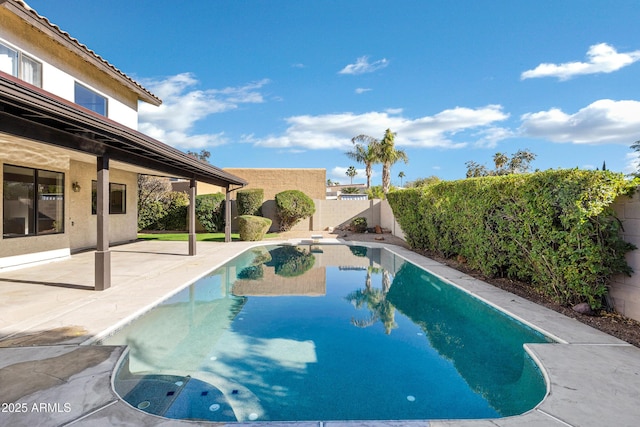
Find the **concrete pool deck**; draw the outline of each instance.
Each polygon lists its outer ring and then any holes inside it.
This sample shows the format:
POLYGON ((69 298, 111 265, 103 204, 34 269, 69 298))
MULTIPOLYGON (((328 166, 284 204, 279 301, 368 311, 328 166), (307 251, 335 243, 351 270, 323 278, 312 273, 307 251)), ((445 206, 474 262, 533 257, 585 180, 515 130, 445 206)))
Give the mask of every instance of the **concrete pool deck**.
MULTIPOLYGON (((112 288, 102 292, 93 291, 93 252, 79 253, 63 261, 0 273, 0 425, 23 426, 73 425, 78 426, 194 426, 208 423, 165 419, 147 414, 132 407, 118 398, 111 388, 111 375, 124 351, 124 347, 103 347, 86 345, 123 322, 131 320, 177 290, 191 283, 256 243, 249 242, 215 243, 199 242, 197 257, 186 256, 186 242, 165 242, 145 241, 112 248, 112 288)), ((501 426, 637 426, 640 419, 640 349, 565 316, 492 286, 399 246, 366 242, 367 246, 382 246, 467 290, 472 294, 553 337, 558 344, 527 344, 527 350, 540 364, 547 379, 549 395, 534 409, 520 416, 495 419, 473 420, 266 422, 229 423, 235 426, 266 426, 279 425, 311 427, 418 426, 466 426, 470 427, 501 426)), ((338 242, 326 238, 323 243, 338 242)), ((275 240, 261 243, 281 243, 275 240)))

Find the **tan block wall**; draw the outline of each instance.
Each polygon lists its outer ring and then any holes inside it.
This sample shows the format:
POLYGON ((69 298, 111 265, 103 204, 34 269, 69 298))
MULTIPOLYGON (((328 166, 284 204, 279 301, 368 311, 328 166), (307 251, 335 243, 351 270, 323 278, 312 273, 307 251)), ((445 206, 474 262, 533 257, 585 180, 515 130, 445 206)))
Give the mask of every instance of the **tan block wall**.
MULTIPOLYGON (((636 320, 640 320, 640 249, 637 249, 626 254, 627 263, 630 265, 634 272, 631 277, 624 275, 618 275, 613 278, 610 284, 610 296, 617 312, 636 320)), ((623 236, 624 240, 633 244, 640 248, 640 200, 639 193, 637 192, 631 198, 624 196, 618 197, 612 205, 623 225, 624 229, 623 236)))
MULTIPOLYGON (((260 188, 264 190, 264 200, 274 200, 276 194, 286 190, 299 190, 313 199, 324 199, 326 191, 326 169, 270 168, 224 168, 223 170, 246 180, 248 184, 244 189, 260 188)), ((235 192, 232 192, 232 199, 235 199, 235 192)))
POLYGON ((322 199, 320 200, 314 200, 316 207, 316 212, 311 219, 311 225, 313 230, 324 230, 330 227, 338 227, 348 225, 355 217, 366 217, 368 227, 373 227, 376 225, 381 225, 380 214, 380 200, 330 200, 322 199))
POLYGON ((380 204, 380 209, 381 227, 390 230, 393 235, 399 237, 404 240, 405 238, 404 234, 394 215, 390 205, 387 200, 382 200, 380 204))

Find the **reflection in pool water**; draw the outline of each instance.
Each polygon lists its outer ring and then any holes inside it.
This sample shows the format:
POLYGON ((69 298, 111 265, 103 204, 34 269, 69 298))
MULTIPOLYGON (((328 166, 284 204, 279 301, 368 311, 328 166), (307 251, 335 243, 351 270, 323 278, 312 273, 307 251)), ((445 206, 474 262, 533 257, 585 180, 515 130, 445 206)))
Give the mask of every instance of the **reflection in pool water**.
POLYGON ((540 372, 523 350, 523 343, 550 342, 540 334, 386 250, 338 245, 316 246, 264 246, 247 251, 104 340, 103 344, 127 344, 130 348, 128 362, 121 367, 115 382, 118 393, 134 406, 151 401, 144 410, 167 417, 218 420, 329 420, 483 418, 516 415, 532 408, 544 398, 546 387, 540 372))

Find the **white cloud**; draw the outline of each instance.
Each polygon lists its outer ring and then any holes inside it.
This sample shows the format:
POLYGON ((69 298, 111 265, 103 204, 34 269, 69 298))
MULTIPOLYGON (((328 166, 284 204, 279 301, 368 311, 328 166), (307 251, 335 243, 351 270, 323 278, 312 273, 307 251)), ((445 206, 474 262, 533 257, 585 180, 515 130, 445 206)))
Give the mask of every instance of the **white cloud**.
POLYGON ((601 99, 581 109, 573 114, 568 114, 557 108, 523 115, 520 133, 525 136, 545 139, 556 142, 587 143, 615 143, 632 144, 640 134, 640 102, 631 100, 616 101, 607 99, 601 99))
POLYGON ((539 65, 534 69, 526 71, 521 74, 521 79, 548 77, 556 77, 560 80, 567 80, 577 75, 581 75, 599 73, 608 73, 616 71, 637 61, 640 60, 640 50, 624 53, 618 53, 615 48, 605 43, 591 45, 587 53, 587 62, 570 62, 559 64, 543 63, 539 65))
POLYGON ((623 172, 626 174, 630 174, 635 173, 640 170, 640 153, 634 151, 626 154, 625 159, 625 166, 623 172))
POLYGON ((455 148, 466 146, 468 142, 456 142, 451 139, 453 135, 474 130, 476 139, 490 138, 492 134, 495 141, 498 133, 493 123, 507 119, 509 115, 503 112, 500 105, 489 105, 477 109, 458 107, 443 111, 433 116, 428 116, 412 119, 386 112, 372 112, 356 114, 350 112, 312 116, 310 115, 294 116, 286 119, 288 127, 282 135, 273 135, 259 139, 253 135, 245 136, 243 141, 266 147, 300 147, 310 149, 333 149, 348 150, 351 146, 351 138, 362 133, 381 139, 387 127, 397 133, 396 144, 400 146, 455 148))
POLYGON ((227 142, 222 133, 192 135, 192 130, 196 122, 204 119, 210 115, 235 109, 242 104, 261 103, 265 101, 259 89, 270 82, 266 79, 256 82, 249 83, 244 86, 202 90, 196 88, 200 82, 190 73, 184 73, 159 80, 142 80, 143 84, 164 101, 157 107, 142 102, 139 107, 139 127, 140 131, 166 143, 183 149, 198 148, 223 144, 227 142))
POLYGON ((369 88, 356 88, 355 91, 356 94, 360 94, 371 91, 373 89, 369 88))
POLYGON ((369 63, 369 56, 363 56, 358 58, 354 64, 349 64, 339 71, 339 74, 350 74, 354 75, 374 72, 379 69, 384 68, 388 66, 389 62, 386 58, 376 61, 369 63))

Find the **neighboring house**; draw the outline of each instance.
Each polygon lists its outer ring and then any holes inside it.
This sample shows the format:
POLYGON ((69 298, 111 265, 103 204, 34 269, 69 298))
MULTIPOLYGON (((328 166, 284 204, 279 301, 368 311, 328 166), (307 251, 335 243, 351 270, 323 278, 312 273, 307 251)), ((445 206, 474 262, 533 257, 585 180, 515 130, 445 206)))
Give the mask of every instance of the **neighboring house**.
MULTIPOLYGON (((20 0, 0 0, 0 178, 2 182, 2 238, 0 246, 0 270, 66 257, 74 250, 96 248, 96 289, 107 288, 110 282, 110 263, 109 244, 134 240, 137 233, 137 176, 141 173, 190 179, 190 197, 195 197, 195 180, 220 187, 228 193, 247 184, 245 180, 200 161, 137 131, 139 101, 160 105, 161 100, 20 0)), ((189 252, 195 254, 195 227, 191 224, 189 252)), ((189 216, 193 224, 195 216, 193 209, 189 216)))

